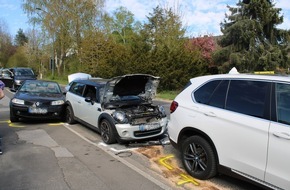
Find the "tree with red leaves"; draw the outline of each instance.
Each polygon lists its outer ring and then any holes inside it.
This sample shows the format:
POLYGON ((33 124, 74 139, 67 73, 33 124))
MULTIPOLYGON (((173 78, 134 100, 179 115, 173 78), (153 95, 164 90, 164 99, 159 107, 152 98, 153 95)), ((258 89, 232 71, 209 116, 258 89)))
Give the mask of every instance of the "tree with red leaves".
POLYGON ((210 68, 214 66, 213 60, 212 57, 213 52, 216 50, 216 45, 215 38, 212 36, 205 36, 203 37, 199 37, 190 39, 187 44, 187 49, 194 52, 194 51, 198 51, 201 52, 201 59, 208 63, 208 68, 210 68))

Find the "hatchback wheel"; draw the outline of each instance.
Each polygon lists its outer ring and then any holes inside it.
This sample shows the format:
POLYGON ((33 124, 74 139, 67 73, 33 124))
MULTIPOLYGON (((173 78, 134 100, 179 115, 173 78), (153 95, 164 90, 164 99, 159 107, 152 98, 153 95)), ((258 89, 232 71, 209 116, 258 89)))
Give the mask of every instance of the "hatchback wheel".
POLYGON ((182 145, 182 150, 181 155, 183 164, 187 172, 194 177, 201 180, 208 179, 216 175, 217 173, 217 160, 214 152, 210 144, 203 138, 199 136, 191 136, 184 141, 182 145))
POLYGON ((108 120, 104 119, 103 119, 100 124, 100 129, 102 140, 107 144, 112 144, 116 142, 116 138, 114 137, 113 128, 111 124, 108 120))
POLYGON ((72 124, 76 123, 75 119, 74 118, 74 114, 71 106, 67 106, 66 109, 66 115, 65 119, 68 124, 72 124))

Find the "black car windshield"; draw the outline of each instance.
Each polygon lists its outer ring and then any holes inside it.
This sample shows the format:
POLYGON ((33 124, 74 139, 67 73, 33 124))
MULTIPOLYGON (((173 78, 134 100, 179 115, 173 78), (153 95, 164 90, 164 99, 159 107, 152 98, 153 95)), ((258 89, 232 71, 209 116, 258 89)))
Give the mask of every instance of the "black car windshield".
POLYGON ((15 75, 18 76, 29 76, 34 75, 33 71, 30 69, 19 69, 15 70, 15 75))
POLYGON ((37 81, 33 80, 29 81, 27 80, 21 87, 19 90, 21 92, 38 93, 58 94, 62 92, 61 91, 60 88, 58 84, 54 82, 42 81, 37 81))

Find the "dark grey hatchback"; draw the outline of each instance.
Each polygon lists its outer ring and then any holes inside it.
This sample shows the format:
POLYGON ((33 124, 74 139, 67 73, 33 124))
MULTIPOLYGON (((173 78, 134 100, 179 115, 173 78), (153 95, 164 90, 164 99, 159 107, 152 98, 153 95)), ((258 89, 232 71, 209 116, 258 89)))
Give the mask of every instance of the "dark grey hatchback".
POLYGON ((11 100, 10 103, 10 122, 18 122, 20 118, 37 119, 61 119, 63 118, 65 98, 58 83, 57 82, 38 80, 25 80, 22 85, 11 100))
POLYGON ((2 69, 1 72, 0 79, 4 82, 6 87, 8 87, 13 91, 17 91, 17 90, 23 82, 23 81, 28 80, 33 80, 37 79, 37 77, 31 68, 25 67, 16 67, 12 68, 2 69))

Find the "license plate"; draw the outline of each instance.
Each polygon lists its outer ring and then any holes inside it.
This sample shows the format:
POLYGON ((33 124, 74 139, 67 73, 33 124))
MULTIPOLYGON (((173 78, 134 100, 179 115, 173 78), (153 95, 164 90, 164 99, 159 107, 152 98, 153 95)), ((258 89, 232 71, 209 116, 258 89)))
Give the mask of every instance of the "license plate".
POLYGON ((146 131, 155 129, 160 128, 160 124, 158 123, 153 123, 149 124, 144 124, 139 126, 139 130, 142 131, 146 131))
POLYGON ((29 109, 29 113, 40 114, 46 114, 47 113, 47 109, 45 108, 38 108, 30 107, 29 109))

